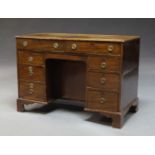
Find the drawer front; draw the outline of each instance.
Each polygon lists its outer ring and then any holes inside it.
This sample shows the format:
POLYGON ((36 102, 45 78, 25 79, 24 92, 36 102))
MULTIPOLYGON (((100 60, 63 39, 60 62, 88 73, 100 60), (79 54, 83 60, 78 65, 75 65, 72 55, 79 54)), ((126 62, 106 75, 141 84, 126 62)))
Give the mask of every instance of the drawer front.
POLYGON ((36 83, 26 82, 20 81, 19 88, 19 96, 22 98, 32 100, 41 101, 45 101, 45 86, 41 84, 36 83))
POLYGON ((45 73, 44 73, 45 71, 43 67, 35 66, 23 65, 19 65, 19 77, 21 80, 36 81, 41 82, 45 82, 44 76, 45 78, 45 73))
POLYGON ((110 92, 101 91, 91 90, 89 89, 87 92, 87 108, 93 109, 96 110, 111 111, 117 112, 115 111, 117 111, 118 99, 118 95, 116 93, 110 92))
POLYGON ((44 64, 43 57, 41 54, 28 52, 19 51, 18 54, 18 60, 19 64, 23 64, 34 65, 43 65, 44 64))
POLYGON ((94 42, 74 41, 68 41, 52 40, 48 40, 30 39, 17 39, 17 49, 30 50, 42 52, 47 51, 61 51, 70 52, 87 53, 96 54, 113 55, 121 55, 121 44, 115 43, 94 42))
POLYGON ((118 91, 119 87, 119 75, 115 74, 106 74, 102 73, 88 72, 87 79, 87 86, 90 87, 102 89, 113 90, 118 91))
POLYGON ((120 72, 121 61, 120 57, 97 57, 93 56, 95 57, 88 57, 88 70, 91 71, 107 72, 109 71, 120 72))
POLYGON ((111 43, 94 42, 78 42, 68 41, 66 47, 66 51, 71 52, 79 52, 77 53, 84 52, 88 52, 94 54, 98 54, 113 55, 121 55, 121 45, 119 44, 114 43, 110 44, 111 43))
POLYGON ((24 39, 17 39, 17 49, 31 50, 36 51, 42 52, 47 51, 52 51, 57 50, 55 51, 59 50, 57 51, 61 50, 64 50, 65 46, 64 42, 63 44, 62 41, 46 40, 40 40, 24 39))

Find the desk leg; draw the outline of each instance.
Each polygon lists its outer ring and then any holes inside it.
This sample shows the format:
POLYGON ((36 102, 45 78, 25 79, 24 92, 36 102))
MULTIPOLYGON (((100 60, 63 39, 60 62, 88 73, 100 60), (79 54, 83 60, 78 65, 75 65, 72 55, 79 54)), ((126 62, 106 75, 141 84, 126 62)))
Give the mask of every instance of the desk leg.
POLYGON ((119 116, 113 116, 112 119, 112 127, 117 128, 122 128, 124 121, 123 116, 119 115, 121 116, 117 115, 119 116))
POLYGON ((139 105, 138 99, 136 100, 132 103, 132 105, 129 110, 129 112, 136 113, 138 111, 139 105))
POLYGON ((20 112, 24 112, 25 110, 24 104, 22 104, 18 99, 17 101, 17 111, 20 112))

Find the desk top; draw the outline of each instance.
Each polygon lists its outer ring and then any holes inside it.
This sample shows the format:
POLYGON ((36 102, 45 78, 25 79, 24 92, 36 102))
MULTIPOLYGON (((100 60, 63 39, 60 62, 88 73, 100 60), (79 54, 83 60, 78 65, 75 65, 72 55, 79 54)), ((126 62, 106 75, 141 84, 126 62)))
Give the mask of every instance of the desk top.
POLYGON ((18 36, 15 37, 17 38, 21 38, 25 39, 23 38, 32 39, 37 39, 54 40, 66 40, 83 41, 98 41, 115 42, 125 42, 137 39, 139 39, 139 36, 135 36, 119 35, 107 35, 91 34, 78 34, 62 33, 39 33, 37 34, 30 34, 18 36))

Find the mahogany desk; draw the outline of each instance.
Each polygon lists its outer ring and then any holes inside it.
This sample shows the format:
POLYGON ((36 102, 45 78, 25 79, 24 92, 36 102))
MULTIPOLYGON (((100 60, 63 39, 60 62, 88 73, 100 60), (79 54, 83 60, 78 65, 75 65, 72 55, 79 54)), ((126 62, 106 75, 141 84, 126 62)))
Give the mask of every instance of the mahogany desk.
POLYGON ((18 36, 16 37, 17 45, 18 79, 19 97, 17 100, 17 111, 24 111, 24 104, 31 104, 35 103, 46 104, 51 104, 56 99, 61 99, 82 101, 83 103, 84 110, 88 111, 101 113, 105 116, 112 118, 112 127, 122 128, 124 117, 129 110, 135 112, 138 106, 137 90, 138 82, 139 51, 139 45, 140 41, 139 37, 135 36, 104 35, 76 34, 43 33, 45 34, 35 34, 18 36))

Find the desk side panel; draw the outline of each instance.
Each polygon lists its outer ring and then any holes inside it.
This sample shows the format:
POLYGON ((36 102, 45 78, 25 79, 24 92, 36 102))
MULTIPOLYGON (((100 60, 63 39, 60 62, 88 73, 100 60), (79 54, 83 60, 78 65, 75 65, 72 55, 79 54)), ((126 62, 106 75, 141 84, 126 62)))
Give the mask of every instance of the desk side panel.
POLYGON ((139 55, 140 45, 140 41, 138 38, 137 40, 124 43, 123 48, 123 53, 122 70, 122 74, 121 91, 121 102, 120 111, 124 111, 130 106, 133 101, 137 99, 138 95, 138 81, 139 63, 139 55))

